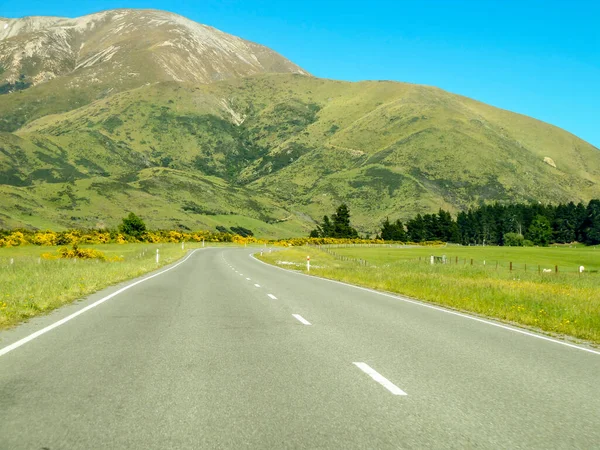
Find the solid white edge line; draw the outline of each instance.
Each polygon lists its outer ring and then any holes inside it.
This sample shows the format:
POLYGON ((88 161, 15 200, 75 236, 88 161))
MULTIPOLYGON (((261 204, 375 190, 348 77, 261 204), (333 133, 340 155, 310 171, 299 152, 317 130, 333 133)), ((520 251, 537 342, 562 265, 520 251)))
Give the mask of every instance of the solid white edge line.
POLYGON ((367 374, 374 380, 380 384, 384 387, 394 395, 405 396, 408 394, 398 387, 382 375, 376 371, 367 364, 363 362, 353 362, 354 365, 367 374))
POLYGON ((258 284, 254 284, 255 287, 259 288, 262 287, 258 284))
POLYGON ((124 287, 93 303, 60 320, 9 345, 1 349, 0 350, 0 357, 48 332, 64 324, 87 311, 101 304, 127 290, 135 286, 148 280, 163 274, 177 267, 185 262, 199 249, 195 249, 186 257, 181 261, 170 267, 160 272, 137 281, 124 287))
POLYGON ((251 279, 250 278, 246 278, 246 280, 250 281, 251 279))
POLYGON ((278 299, 272 294, 267 294, 271 299, 276 300, 278 299))
POLYGON ((591 353, 596 355, 600 355, 600 351, 590 349, 537 334, 480 318, 441 307, 429 304, 397 295, 390 294, 372 289, 322 277, 300 273, 263 262, 258 259, 252 254, 249 254, 251 258, 269 267, 281 270, 288 273, 321 280, 329 282, 343 285, 357 289, 388 297, 397 299, 402 301, 449 314, 461 317, 496 327, 524 335, 535 338, 591 353))
POLYGON ((311 323, 309 322, 300 315, 298 314, 293 314, 291 315, 303 324, 306 325, 311 325, 311 323))

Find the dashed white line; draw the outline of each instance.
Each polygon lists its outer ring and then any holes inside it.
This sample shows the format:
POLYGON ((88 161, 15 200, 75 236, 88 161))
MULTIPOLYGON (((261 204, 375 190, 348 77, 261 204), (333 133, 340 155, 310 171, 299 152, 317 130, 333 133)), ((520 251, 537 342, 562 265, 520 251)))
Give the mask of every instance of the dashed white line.
POLYGON ((246 278, 246 280, 250 281, 251 279, 250 278, 246 278))
POLYGON ((268 298, 269 297, 274 300, 278 300, 277 299, 273 294, 268 294, 268 298))
POLYGON ((382 375, 380 374, 364 362, 353 362, 354 365, 367 374, 374 380, 383 386, 394 395, 398 395, 403 396, 407 395, 406 393, 382 375))
POLYGON ((415 300, 405 297, 400 294, 395 295, 356 285, 340 281, 328 279, 312 275, 296 272, 266 263, 258 259, 252 254, 248 255, 256 261, 271 268, 287 272, 287 273, 320 280, 325 282, 338 284, 379 295, 391 298, 448 314, 449 314, 492 326, 523 335, 553 343, 594 354, 600 355, 600 351, 572 344, 548 337, 494 322, 477 317, 425 303, 424 301, 415 300))
POLYGON ((258 284, 254 284, 255 287, 259 288, 262 287, 258 284))
POLYGON ((303 324, 306 325, 310 325, 312 324, 298 314, 292 314, 293 316, 294 317, 303 324))

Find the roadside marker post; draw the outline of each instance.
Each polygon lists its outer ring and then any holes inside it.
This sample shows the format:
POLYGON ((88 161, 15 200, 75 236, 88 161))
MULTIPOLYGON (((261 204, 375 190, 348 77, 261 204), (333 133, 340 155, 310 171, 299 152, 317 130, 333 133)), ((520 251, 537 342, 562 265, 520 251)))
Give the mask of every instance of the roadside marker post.
POLYGON ((205 242, 203 238, 202 243, 202 247, 204 247, 205 246, 205 242))
POLYGON ((158 265, 159 261, 159 249, 157 249, 156 252, 156 262, 158 265))
POLYGON ((181 247, 183 251, 184 249, 184 244, 186 243, 182 242, 181 247))
POLYGON ((310 256, 307 256, 307 272, 310 272, 310 256))

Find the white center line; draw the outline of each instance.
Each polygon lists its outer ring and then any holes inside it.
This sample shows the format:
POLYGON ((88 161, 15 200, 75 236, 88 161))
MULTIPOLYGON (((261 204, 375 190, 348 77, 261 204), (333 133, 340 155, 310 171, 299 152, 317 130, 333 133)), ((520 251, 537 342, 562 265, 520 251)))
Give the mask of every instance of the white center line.
POLYGON ((273 294, 268 294, 269 297, 274 300, 278 300, 277 299, 273 294))
POLYGON ((253 284, 258 288, 262 287, 258 284, 253 284))
POLYGON ((251 279, 250 278, 246 278, 246 280, 250 281, 251 279))
POLYGON ((403 396, 408 395, 386 378, 380 374, 364 362, 353 362, 357 367, 367 374, 374 380, 383 386, 388 390, 394 395, 399 395, 403 396))
POLYGON ((296 319, 305 325, 310 325, 312 324, 298 314, 292 314, 296 319))

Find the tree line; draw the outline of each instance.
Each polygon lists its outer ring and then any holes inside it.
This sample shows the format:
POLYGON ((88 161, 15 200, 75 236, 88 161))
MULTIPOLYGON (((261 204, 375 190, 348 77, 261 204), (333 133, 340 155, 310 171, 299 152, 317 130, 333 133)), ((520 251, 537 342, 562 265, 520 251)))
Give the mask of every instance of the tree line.
MULTIPOLYGON (((546 205, 539 203, 497 204, 483 205, 459 212, 455 218, 447 211, 441 209, 435 214, 419 214, 404 223, 399 220, 392 222, 387 218, 383 223, 377 237, 382 240, 408 242, 441 241, 457 243, 464 245, 504 245, 515 246, 538 245, 543 246, 553 243, 563 243, 580 242, 589 245, 600 245, 600 199, 593 199, 586 206, 583 202, 552 205, 546 205)), ((343 203, 331 217, 325 216, 322 222, 311 233, 310 237, 326 237, 349 238, 358 236, 357 232, 350 224, 350 214, 347 206, 343 203)))

